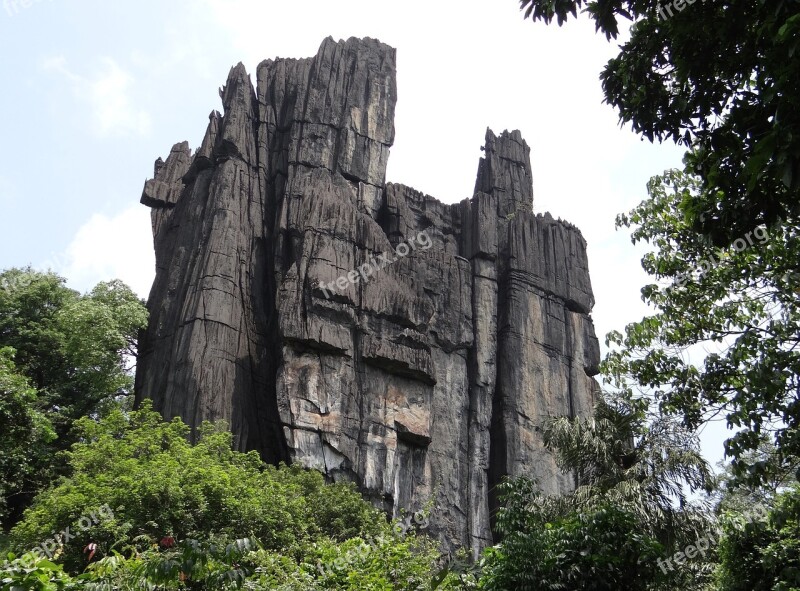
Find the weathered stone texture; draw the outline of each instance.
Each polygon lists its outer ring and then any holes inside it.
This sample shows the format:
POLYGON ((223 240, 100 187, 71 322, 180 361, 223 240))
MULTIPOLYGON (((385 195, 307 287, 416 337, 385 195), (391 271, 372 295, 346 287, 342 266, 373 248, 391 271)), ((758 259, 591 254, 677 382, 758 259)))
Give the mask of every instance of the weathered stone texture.
POLYGON ((474 196, 451 206, 403 185, 385 183, 385 168, 394 136, 395 50, 372 39, 325 40, 315 58, 266 60, 259 65, 255 89, 241 64, 233 68, 221 93, 224 115, 212 111, 204 140, 193 156, 185 142, 174 146, 166 162, 157 161, 154 178, 146 182, 141 201, 152 208, 157 274, 149 299, 150 323, 141 340, 136 399, 150 398, 165 416, 181 416, 195 427, 203 420, 226 419, 234 429, 237 448, 258 450, 267 460, 300 462, 338 480, 354 480, 379 505, 396 516, 400 508, 416 510, 433 498, 432 529, 448 546, 467 545, 476 552, 490 542, 491 487, 505 474, 535 476, 544 490, 555 493, 572 486, 542 446, 540 425, 548 416, 588 414, 595 394, 599 349, 589 314, 593 305, 585 242, 575 227, 534 213, 529 148, 518 131, 486 135, 474 196), (386 252, 393 258, 410 243, 409 254, 357 281, 334 283, 386 252))

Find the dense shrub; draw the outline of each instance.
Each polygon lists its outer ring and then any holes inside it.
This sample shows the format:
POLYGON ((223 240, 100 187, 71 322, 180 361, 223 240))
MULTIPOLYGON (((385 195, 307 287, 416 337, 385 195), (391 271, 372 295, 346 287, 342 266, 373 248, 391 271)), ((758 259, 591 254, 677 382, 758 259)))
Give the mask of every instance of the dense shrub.
POLYGON ((498 526, 503 534, 502 543, 486 552, 481 585, 488 591, 525 590, 534 591, 550 591, 560 589, 579 589, 587 591, 646 590, 659 583, 660 575, 654 567, 657 559, 663 555, 664 549, 656 540, 649 536, 633 514, 612 505, 599 505, 585 511, 573 511, 563 515, 552 515, 539 504, 531 481, 523 480, 504 484, 504 506, 498 514, 498 526))
POLYGON ((86 418, 77 422, 79 442, 66 454, 73 474, 39 496, 12 532, 11 541, 17 550, 28 550, 70 527, 74 538, 60 541, 58 550, 68 569, 76 569, 86 562, 81 550, 91 542, 98 544, 101 554, 130 548, 143 549, 163 538, 232 539, 255 536, 267 547, 295 555, 312 540, 323 536, 342 541, 356 534, 377 535, 387 520, 377 511, 364 502, 351 486, 340 484, 326 486, 321 474, 294 467, 281 469, 264 465, 256 453, 238 453, 231 449, 231 434, 218 425, 204 424, 200 429, 196 445, 189 442, 189 428, 178 419, 167 423, 147 404, 130 414, 117 410, 99 422, 86 418), (82 531, 80 519, 94 515, 91 526, 82 531), (105 505, 111 511, 98 512, 105 505))
POLYGON ((72 475, 40 494, 11 533, 10 541, 19 558, 14 556, 0 569, 1 591, 11 591, 35 575, 42 581, 42 589, 210 589, 302 589, 375 590, 454 589, 459 577, 449 573, 434 581, 440 556, 436 543, 429 538, 388 522, 384 515, 363 500, 351 484, 326 484, 321 474, 296 467, 267 467, 254 452, 241 453, 231 450, 232 435, 220 425, 203 424, 193 445, 189 440, 189 428, 178 419, 167 422, 146 403, 136 412, 112 411, 102 420, 81 419, 77 424, 79 440, 66 455, 72 475), (34 557, 30 551, 43 545, 52 561, 34 557), (71 579, 55 563, 62 563, 68 572, 88 571, 71 579))

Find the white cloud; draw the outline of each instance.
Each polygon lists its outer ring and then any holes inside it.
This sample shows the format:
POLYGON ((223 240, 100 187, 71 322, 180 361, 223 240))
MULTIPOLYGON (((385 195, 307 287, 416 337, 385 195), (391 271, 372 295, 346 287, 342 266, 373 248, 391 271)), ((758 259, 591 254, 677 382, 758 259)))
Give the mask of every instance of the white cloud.
POLYGON ((155 272, 155 267, 149 209, 137 204, 111 217, 101 214, 95 214, 81 226, 64 253, 54 257, 55 264, 49 262, 43 267, 51 267, 67 278, 71 287, 83 291, 89 290, 99 282, 114 279, 121 279, 143 298, 148 296, 155 272))
POLYGON ((64 56, 55 56, 44 61, 43 69, 60 73, 71 85, 76 98, 87 105, 91 112, 92 131, 100 137, 148 136, 152 128, 150 116, 145 110, 135 107, 131 98, 136 81, 131 74, 118 65, 116 61, 110 58, 101 58, 99 68, 88 78, 75 73, 70 69, 64 56))

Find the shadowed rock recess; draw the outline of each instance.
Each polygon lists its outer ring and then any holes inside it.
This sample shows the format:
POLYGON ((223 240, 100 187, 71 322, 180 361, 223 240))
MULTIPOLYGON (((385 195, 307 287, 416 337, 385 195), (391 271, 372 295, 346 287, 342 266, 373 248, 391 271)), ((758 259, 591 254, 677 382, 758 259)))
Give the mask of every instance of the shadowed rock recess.
POLYGON ((141 340, 136 381, 137 402, 149 397, 166 417, 179 416, 195 427, 203 420, 225 419, 233 429, 238 449, 259 451, 266 460, 294 462, 321 470, 333 480, 354 480, 374 502, 392 514, 417 510, 432 501, 431 530, 449 546, 469 546, 475 553, 491 542, 490 513, 493 486, 505 475, 531 475, 550 494, 572 488, 571 478, 560 475, 552 456, 543 449, 540 426, 547 416, 589 414, 596 393, 599 349, 590 315, 593 303, 584 239, 576 228, 549 215, 534 215, 529 149, 519 132, 487 133, 473 197, 446 205, 405 185, 385 183, 386 164, 393 141, 396 94, 395 49, 368 38, 336 42, 328 38, 315 58, 266 60, 259 65, 255 90, 242 64, 234 67, 220 92, 225 113, 212 112, 201 146, 193 154, 186 142, 174 145, 166 161, 156 160, 154 178, 146 182, 141 202, 151 208, 157 272, 149 299, 150 322, 141 340), (325 285, 422 233, 430 237, 430 248, 417 247, 368 279, 324 292, 325 285))

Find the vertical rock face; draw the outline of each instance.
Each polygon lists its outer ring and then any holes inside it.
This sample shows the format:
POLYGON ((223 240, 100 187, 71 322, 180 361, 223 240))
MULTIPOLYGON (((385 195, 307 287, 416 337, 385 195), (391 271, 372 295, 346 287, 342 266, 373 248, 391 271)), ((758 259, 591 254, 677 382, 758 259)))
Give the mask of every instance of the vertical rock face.
POLYGON ((432 529, 449 546, 470 546, 475 553, 491 542, 490 519, 493 486, 503 475, 533 475, 546 492, 557 493, 573 486, 542 447, 540 425, 548 416, 588 414, 595 394, 599 347, 589 315, 593 304, 584 240, 577 229, 548 215, 534 215, 529 148, 518 132, 487 133, 473 197, 447 205, 404 185, 385 183, 386 162, 394 138, 395 50, 372 39, 325 40, 315 58, 266 60, 259 65, 255 89, 241 64, 233 68, 220 93, 225 113, 212 112, 203 142, 193 155, 185 142, 174 146, 165 162, 157 160, 154 178, 146 182, 141 202, 152 208, 157 274, 149 299, 150 323, 140 342, 136 399, 150 398, 165 417, 180 416, 195 427, 203 420, 226 419, 241 450, 257 449, 266 460, 300 462, 338 480, 353 480, 386 511, 415 510, 432 501, 432 529))

